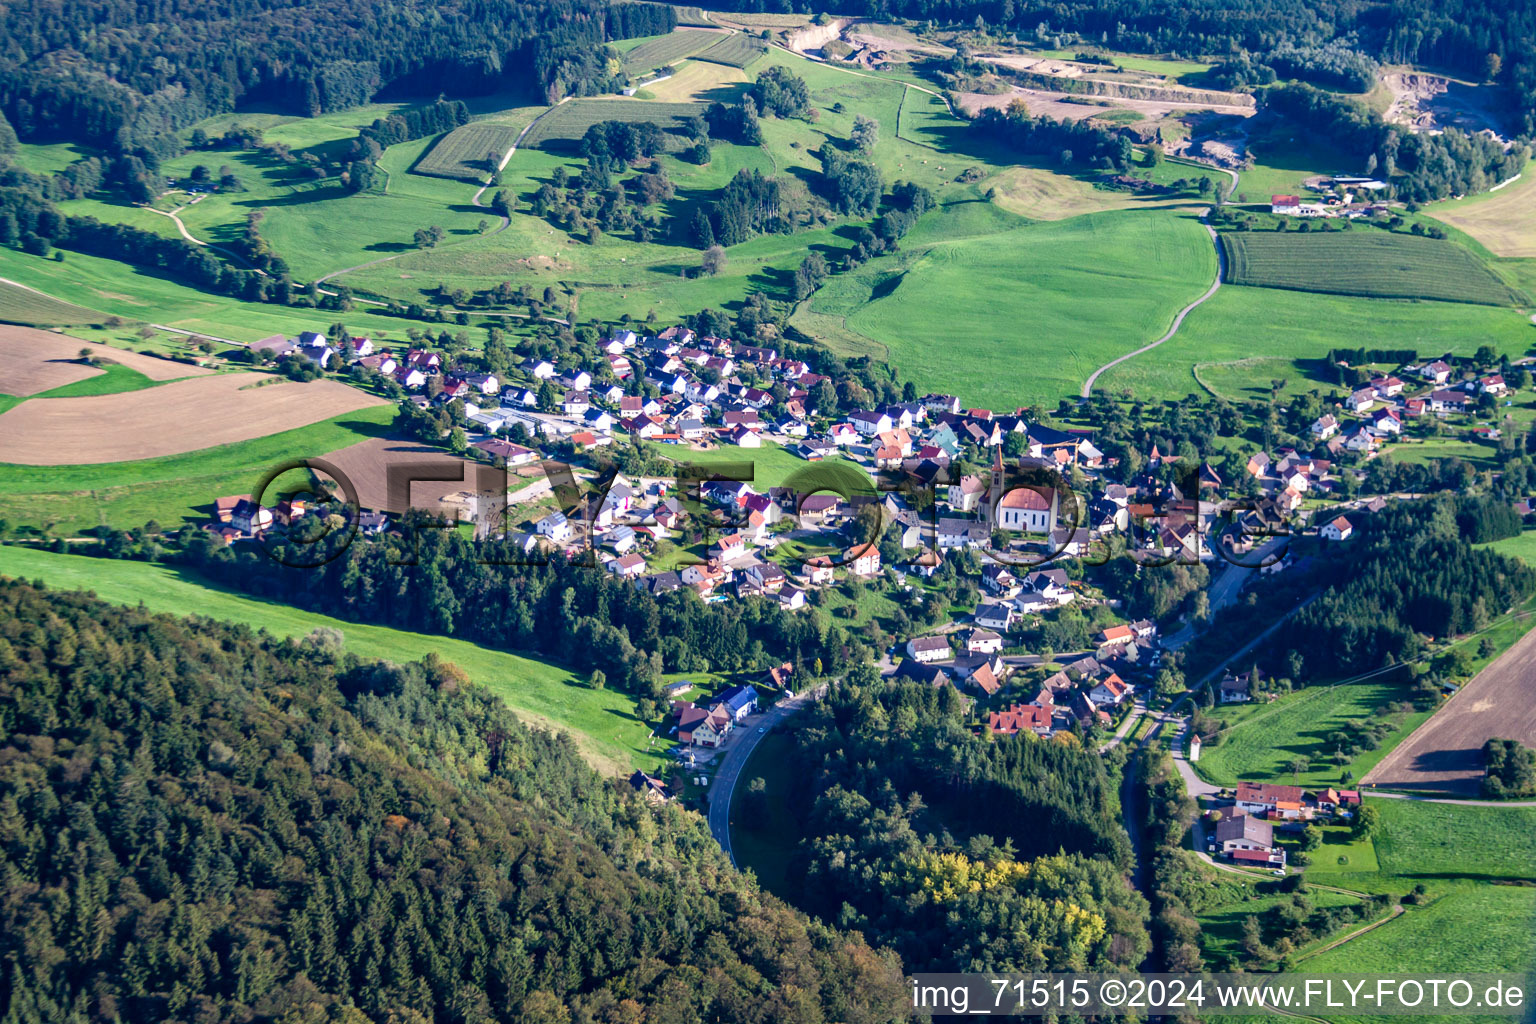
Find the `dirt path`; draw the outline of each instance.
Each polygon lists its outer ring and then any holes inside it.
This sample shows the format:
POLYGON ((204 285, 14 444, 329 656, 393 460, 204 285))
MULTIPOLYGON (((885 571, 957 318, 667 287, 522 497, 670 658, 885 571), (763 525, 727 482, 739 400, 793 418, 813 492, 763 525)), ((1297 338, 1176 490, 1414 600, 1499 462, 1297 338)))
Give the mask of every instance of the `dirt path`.
POLYGON ((1336 948, 1364 934, 1382 926, 1395 919, 1406 911, 1402 904, 1394 904, 1388 915, 1345 935, 1328 944, 1297 958, 1294 963, 1299 964, 1307 960, 1336 948))
POLYGON ((1205 227, 1216 250, 1218 261, 1218 270, 1213 282, 1205 293, 1178 312, 1168 332, 1155 341, 1118 357, 1095 370, 1084 383, 1080 391, 1080 398, 1089 398, 1097 380, 1102 374, 1123 362, 1152 350, 1174 337, 1188 314, 1214 296, 1221 286, 1225 271, 1225 258, 1214 229, 1206 222, 1205 227))
POLYGON ((240 255, 224 247, 207 242, 192 235, 179 216, 180 212, 200 202, 207 194, 199 196, 169 212, 158 210, 146 205, 142 209, 169 218, 175 224, 182 238, 192 244, 221 253, 246 269, 252 270, 263 276, 267 276, 265 271, 252 265, 240 255))

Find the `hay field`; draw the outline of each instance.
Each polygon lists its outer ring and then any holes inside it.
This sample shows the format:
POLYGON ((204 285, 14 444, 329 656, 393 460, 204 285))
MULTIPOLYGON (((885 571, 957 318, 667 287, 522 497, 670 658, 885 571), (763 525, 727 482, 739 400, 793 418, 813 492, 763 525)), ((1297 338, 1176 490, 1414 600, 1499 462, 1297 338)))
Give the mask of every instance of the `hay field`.
POLYGON ((417 174, 482 182, 501 165, 502 160, 519 135, 521 129, 503 125, 477 122, 461 126, 439 139, 411 170, 417 174))
POLYGON ((38 326, 60 326, 101 323, 108 315, 91 309, 59 300, 21 284, 0 278, 0 321, 38 326))
POLYGON ((158 381, 209 374, 207 369, 101 345, 87 344, 68 336, 22 326, 0 325, 0 393, 23 397, 37 394, 99 375, 104 371, 78 362, 80 349, 89 347, 96 356, 108 359, 158 381))
POLYGON ((1536 258, 1536 165, 1529 165, 1519 179, 1495 191, 1452 202, 1433 204, 1425 211, 1428 215, 1466 232, 1497 256, 1513 258, 1536 258))
POLYGON ((166 456, 257 438, 317 422, 355 410, 388 403, 335 381, 323 380, 303 384, 255 374, 235 373, 191 378, 149 389, 115 394, 24 402, 0 416, 0 448, 7 463, 35 466, 77 465, 122 462, 166 456))

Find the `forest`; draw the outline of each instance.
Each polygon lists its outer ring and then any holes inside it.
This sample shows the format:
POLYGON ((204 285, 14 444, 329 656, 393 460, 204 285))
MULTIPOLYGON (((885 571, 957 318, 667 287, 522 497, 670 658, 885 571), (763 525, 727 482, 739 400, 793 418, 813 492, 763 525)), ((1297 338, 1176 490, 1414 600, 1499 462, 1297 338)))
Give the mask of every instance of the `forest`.
POLYGON ((133 154, 151 165, 181 149, 174 132, 210 115, 234 110, 238 103, 263 102, 308 117, 391 97, 444 93, 453 98, 518 88, 552 103, 561 96, 606 91, 612 78, 603 42, 669 31, 677 24, 675 10, 667 5, 578 0, 456 0, 441 4, 412 0, 385 0, 361 6, 347 0, 324 0, 297 6, 280 0, 251 0, 223 7, 173 0, 147 7, 124 0, 97 0, 61 5, 44 0, 23 0, 0 9, 0 111, 24 141, 75 140, 116 155, 133 154))
POLYGON ((893 957, 795 914, 730 867, 698 816, 650 804, 586 768, 568 737, 529 729, 449 662, 358 663, 332 630, 282 642, 239 625, 179 620, 6 580, 0 584, 0 952, 6 964, 0 1016, 17 1024, 119 1020, 424 1024, 428 1021, 629 1024, 645 1021, 873 1022, 900 1019, 905 992, 893 957))
POLYGON ((872 665, 862 665, 807 712, 793 734, 798 765, 789 802, 800 809, 805 834, 789 869, 804 909, 898 951, 909 970, 956 971, 1105 969, 1138 965, 1148 949, 1145 901, 1125 882, 1132 851, 1119 821, 1114 778, 1101 757, 1075 743, 978 736, 966 724, 965 700, 951 685, 936 689, 880 678, 872 665))
POLYGON ((1296 680, 1335 679, 1418 658, 1425 650, 1421 634, 1441 639, 1483 628, 1536 591, 1536 572, 1517 560, 1474 546, 1471 539, 1485 532, 1496 536, 1499 523, 1478 524, 1489 503, 1444 492, 1416 502, 1392 502, 1387 508, 1356 520, 1356 536, 1343 552, 1330 552, 1326 585, 1318 599, 1286 620, 1267 647, 1270 673, 1296 680))
POLYGON ((1421 202, 1481 191, 1521 173, 1531 153, 1527 146, 1517 144, 1506 151, 1501 142, 1485 134, 1472 135, 1452 127, 1435 134, 1409 132, 1385 121, 1381 115, 1350 99, 1304 84, 1272 86, 1261 93, 1261 110, 1295 131, 1303 131, 1344 153, 1365 154, 1364 174, 1379 174, 1392 183, 1394 196, 1409 202, 1421 202))

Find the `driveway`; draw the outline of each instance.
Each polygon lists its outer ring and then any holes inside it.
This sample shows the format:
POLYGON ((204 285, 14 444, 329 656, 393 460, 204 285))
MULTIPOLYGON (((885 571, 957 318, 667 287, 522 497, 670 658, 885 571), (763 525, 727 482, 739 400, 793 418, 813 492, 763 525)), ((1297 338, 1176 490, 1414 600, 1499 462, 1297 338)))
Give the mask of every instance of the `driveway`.
POLYGON ((709 804, 707 818, 711 832, 734 865, 736 864, 730 836, 730 811, 735 786, 742 771, 758 743, 779 724, 825 693, 824 685, 776 705, 760 715, 753 716, 732 732, 735 738, 724 748, 708 793, 709 804))

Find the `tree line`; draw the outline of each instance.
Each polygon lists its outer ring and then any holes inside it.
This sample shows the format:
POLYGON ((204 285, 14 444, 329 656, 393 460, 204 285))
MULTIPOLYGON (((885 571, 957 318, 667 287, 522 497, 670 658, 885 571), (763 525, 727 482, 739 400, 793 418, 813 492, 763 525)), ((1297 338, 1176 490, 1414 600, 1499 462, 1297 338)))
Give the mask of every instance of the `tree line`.
POLYGON ((1336 679, 1419 658, 1425 651, 1422 635, 1442 640, 1481 629, 1536 591, 1536 572, 1517 560, 1474 545, 1471 537, 1479 536, 1478 516, 1487 514, 1481 501, 1444 493, 1416 502, 1394 502, 1377 513, 1353 518, 1356 537, 1331 556, 1326 585, 1316 601, 1284 621, 1267 647, 1266 666, 1272 673, 1298 680, 1336 679))

